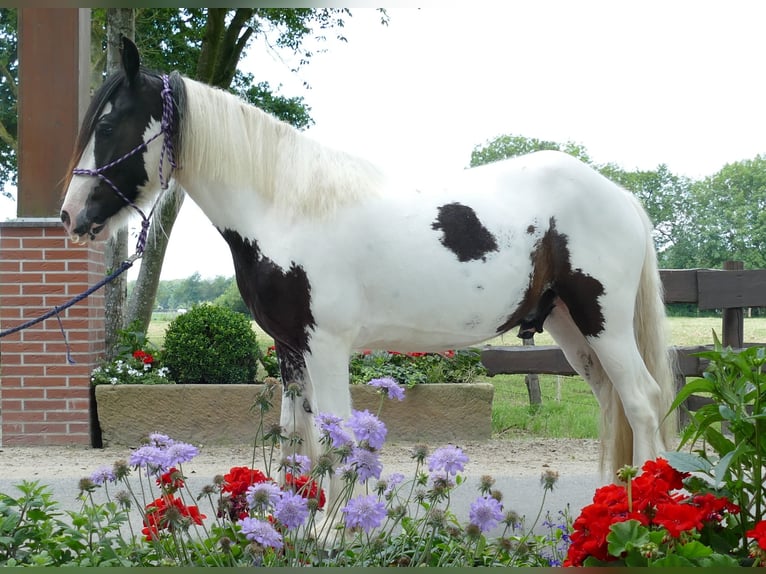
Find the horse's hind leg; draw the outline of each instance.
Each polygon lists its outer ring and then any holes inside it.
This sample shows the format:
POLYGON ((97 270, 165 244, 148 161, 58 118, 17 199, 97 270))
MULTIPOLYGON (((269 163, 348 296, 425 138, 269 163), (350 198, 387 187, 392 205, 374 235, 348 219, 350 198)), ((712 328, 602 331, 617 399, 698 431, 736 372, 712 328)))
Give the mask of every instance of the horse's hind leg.
POLYGON ((614 389, 595 351, 589 344, 586 338, 575 325, 567 307, 560 299, 555 299, 554 308, 545 320, 544 327, 560 347, 571 366, 590 386, 599 404, 600 410, 601 461, 602 472, 606 470, 606 460, 622 462, 611 465, 613 470, 632 458, 632 433, 619 401, 615 403, 611 398, 614 389), (623 424, 614 423, 621 420, 623 424))

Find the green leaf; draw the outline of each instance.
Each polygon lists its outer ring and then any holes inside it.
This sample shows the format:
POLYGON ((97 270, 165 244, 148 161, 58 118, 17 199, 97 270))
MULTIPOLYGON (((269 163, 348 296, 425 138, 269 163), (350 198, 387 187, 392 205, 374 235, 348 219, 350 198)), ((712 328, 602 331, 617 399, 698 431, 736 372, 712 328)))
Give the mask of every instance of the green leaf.
POLYGON ((629 520, 616 523, 610 526, 610 533, 607 535, 608 549, 609 554, 618 558, 624 552, 629 551, 632 547, 640 546, 649 542, 649 533, 648 529, 636 520, 629 520))
POLYGON ((670 465, 676 470, 680 472, 702 472, 707 474, 711 472, 713 465, 706 459, 698 455, 686 452, 668 452, 663 454, 670 465))
POLYGON ((697 540, 693 540, 685 544, 676 547, 677 554, 691 560, 693 560, 709 556, 713 553, 713 550, 709 547, 697 540))
POLYGON ((691 567, 695 566, 695 563, 684 557, 675 554, 671 554, 651 562, 653 567, 691 567))

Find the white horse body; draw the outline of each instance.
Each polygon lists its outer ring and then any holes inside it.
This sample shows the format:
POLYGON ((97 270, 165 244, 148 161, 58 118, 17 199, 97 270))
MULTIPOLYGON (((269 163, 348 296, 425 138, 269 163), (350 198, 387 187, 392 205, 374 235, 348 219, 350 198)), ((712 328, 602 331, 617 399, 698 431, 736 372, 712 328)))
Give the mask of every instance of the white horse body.
MULTIPOLYGON (((176 179, 224 236, 232 250, 240 291, 263 328, 275 336, 285 386, 294 381, 300 387, 302 400, 283 399, 282 425, 302 436, 305 454, 317 456, 319 445, 313 417, 320 411, 349 416, 348 359, 353 350, 441 351, 479 343, 517 326, 527 334, 545 327, 559 344, 570 363, 592 387, 602 408, 602 434, 614 469, 629 461, 637 465, 661 452, 673 426, 662 420, 672 399, 673 382, 664 335, 664 312, 649 219, 633 196, 576 159, 558 152, 541 152, 457 173, 443 184, 419 185, 385 174, 368 162, 322 146, 283 123, 221 91, 182 77, 178 86, 179 143, 176 179)), ((126 212, 113 207, 103 218, 92 216, 112 195, 88 178, 73 178, 62 209, 62 220, 72 235, 105 237, 111 216, 126 212)), ((160 189, 159 167, 171 168, 161 160, 161 141, 153 140, 141 152, 119 194, 132 206, 151 204, 160 189)), ((100 99, 118 101, 117 111, 127 116, 136 95, 114 81, 100 99)), ((98 137, 78 140, 77 166, 93 166, 98 137)), ((125 67, 127 82, 141 82, 137 51, 125 67)), ((139 134, 156 133, 158 111, 140 119, 139 134)), ((113 119, 97 117, 104 103, 89 110, 86 126, 113 119)), ((111 178, 117 178, 121 160, 108 157, 111 178)))

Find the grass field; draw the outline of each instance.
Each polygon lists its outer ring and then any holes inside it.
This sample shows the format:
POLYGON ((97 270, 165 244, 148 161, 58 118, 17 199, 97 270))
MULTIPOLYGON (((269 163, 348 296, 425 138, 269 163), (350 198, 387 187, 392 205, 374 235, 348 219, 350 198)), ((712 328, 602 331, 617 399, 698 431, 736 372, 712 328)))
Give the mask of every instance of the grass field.
MULTIPOLYGON (((539 376, 543 404, 535 408, 530 405, 523 375, 500 375, 485 379, 495 385, 495 396, 493 408, 493 434, 502 438, 532 437, 575 438, 597 438, 599 409, 588 385, 578 377, 539 376)), ((712 331, 721 337, 721 318, 697 318, 673 317, 669 319, 670 333, 670 344, 677 346, 713 344, 712 331)), ((766 343, 766 318, 744 318, 744 338, 746 342, 766 343)), ((161 347, 166 328, 172 317, 157 315, 149 326, 149 339, 161 347)), ((518 345, 522 343, 513 332, 489 341, 494 345, 518 345)), ((262 348, 274 343, 269 337, 254 325, 258 340, 262 348)), ((534 337, 537 345, 554 344, 546 332, 534 337)))

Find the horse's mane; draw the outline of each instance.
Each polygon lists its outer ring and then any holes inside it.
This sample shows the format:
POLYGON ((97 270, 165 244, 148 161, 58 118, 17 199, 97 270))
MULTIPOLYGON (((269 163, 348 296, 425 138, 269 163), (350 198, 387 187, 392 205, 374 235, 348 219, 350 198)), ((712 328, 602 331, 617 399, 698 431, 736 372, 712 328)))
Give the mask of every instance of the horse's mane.
POLYGON ((376 195, 383 180, 381 171, 371 163, 343 152, 326 147, 302 134, 293 127, 229 93, 184 77, 185 101, 181 110, 181 132, 180 167, 192 166, 210 180, 224 182, 244 192, 253 189, 281 208, 305 215, 321 215, 329 213, 339 206, 376 195))

